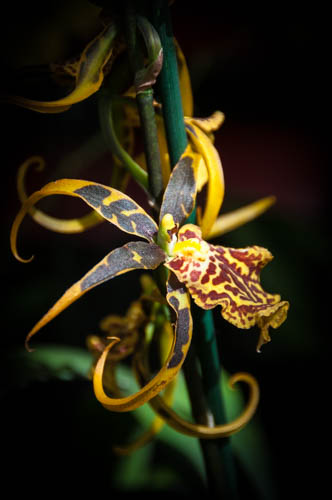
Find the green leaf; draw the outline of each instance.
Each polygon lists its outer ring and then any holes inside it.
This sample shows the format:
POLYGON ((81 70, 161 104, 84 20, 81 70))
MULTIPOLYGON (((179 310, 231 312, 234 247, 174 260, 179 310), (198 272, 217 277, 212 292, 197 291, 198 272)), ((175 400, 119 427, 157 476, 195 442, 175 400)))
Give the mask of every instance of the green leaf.
MULTIPOLYGON (((15 353, 15 363, 19 365, 24 373, 25 383, 29 380, 44 380, 54 377, 63 380, 72 380, 78 377, 82 377, 86 378, 89 372, 92 362, 92 355, 86 350, 81 348, 57 345, 51 344, 45 345, 37 345, 36 350, 30 353, 23 349, 15 353)), ((11 355, 14 359, 14 354, 11 355)))

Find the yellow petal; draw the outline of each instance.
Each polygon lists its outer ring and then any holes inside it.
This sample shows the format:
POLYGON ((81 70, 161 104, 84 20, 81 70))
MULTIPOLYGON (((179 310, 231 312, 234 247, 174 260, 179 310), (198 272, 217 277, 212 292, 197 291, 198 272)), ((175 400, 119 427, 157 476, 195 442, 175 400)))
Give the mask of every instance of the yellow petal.
POLYGON ((91 289, 115 277, 130 271, 138 269, 154 269, 158 267, 164 259, 164 255, 161 249, 155 244, 139 241, 135 241, 114 250, 108 254, 95 266, 83 276, 80 280, 70 287, 39 321, 29 333, 26 339, 26 346, 28 349, 28 343, 32 336, 74 302, 80 298, 91 289))
POLYGON ((114 339, 104 351, 96 365, 93 380, 95 394, 97 398, 108 410, 113 411, 121 412, 134 410, 155 396, 165 388, 178 373, 184 361, 191 342, 192 334, 192 320, 190 312, 190 301, 189 296, 184 287, 171 272, 167 285, 167 299, 169 304, 172 308, 176 318, 173 341, 171 349, 164 364, 158 373, 143 387, 135 394, 121 398, 113 398, 108 396, 105 392, 103 386, 103 372, 108 353, 119 339, 114 339))
POLYGON ((5 99, 14 104, 42 113, 58 113, 68 110, 72 104, 79 102, 87 98, 96 92, 101 86, 104 77, 103 70, 112 55, 112 47, 117 31, 116 25, 112 23, 104 28, 85 48, 81 55, 77 73, 75 89, 67 96, 61 99, 54 101, 38 101, 18 96, 9 96, 5 99))
POLYGON ((213 225, 206 239, 210 239, 218 237, 241 226, 254 219, 263 213, 274 204, 276 200, 275 196, 270 196, 258 200, 246 206, 225 214, 219 216, 213 225))
POLYGON ((204 132, 208 135, 208 134, 217 130, 218 130, 223 123, 225 119, 225 114, 218 110, 208 117, 204 118, 201 118, 193 117, 189 120, 187 119, 186 121, 197 126, 204 132))
POLYGON ((208 178, 206 203, 202 214, 200 210, 197 210, 197 219, 204 238, 209 234, 214 223, 219 213, 224 197, 224 179, 223 170, 219 155, 216 149, 209 138, 207 136, 199 127, 192 123, 187 123, 186 127, 189 137, 194 149, 202 156, 208 173, 208 178))
POLYGON ((91 207, 102 217, 116 226, 123 231, 138 236, 142 237, 152 242, 157 234, 158 227, 152 218, 133 200, 128 196, 121 192, 113 188, 89 181, 74 179, 62 179, 46 185, 41 189, 30 196, 22 206, 13 223, 10 239, 12 252, 17 259, 23 262, 28 262, 32 259, 23 259, 18 255, 16 244, 18 230, 24 217, 35 204, 40 200, 45 197, 57 194, 61 194, 81 198, 85 203, 91 207))
POLYGON ((193 115, 194 106, 192 90, 190 76, 188 68, 185 57, 178 42, 174 39, 176 51, 177 60, 178 64, 179 78, 180 90, 182 102, 183 112, 185 116, 192 117, 193 115))
MULTIPOLYGON (((36 222, 47 229, 61 233, 77 233, 82 232, 103 222, 104 220, 96 211, 92 211, 88 214, 81 217, 70 219, 62 219, 51 216, 31 206, 29 213, 34 220, 36 222)), ((20 200, 23 205, 28 198, 24 184, 26 172, 31 165, 36 165, 36 170, 41 171, 44 167, 45 163, 43 158, 40 156, 32 156, 25 161, 18 169, 17 182, 17 188, 20 200)))
MULTIPOLYGON (((214 439, 227 437, 241 430, 252 418, 256 410, 259 400, 259 387, 255 378, 248 373, 241 372, 232 376, 229 381, 230 388, 233 388, 234 384, 238 382, 243 382, 247 384, 249 388, 249 396, 247 404, 242 413, 235 419, 228 423, 211 427, 191 422, 183 418, 179 415, 171 408, 169 403, 162 396, 157 396, 149 401, 150 405, 161 418, 170 426, 183 434, 202 439, 214 439)), ((136 367, 141 385, 144 384, 148 375, 146 370, 144 370, 142 363, 137 363, 136 367)))

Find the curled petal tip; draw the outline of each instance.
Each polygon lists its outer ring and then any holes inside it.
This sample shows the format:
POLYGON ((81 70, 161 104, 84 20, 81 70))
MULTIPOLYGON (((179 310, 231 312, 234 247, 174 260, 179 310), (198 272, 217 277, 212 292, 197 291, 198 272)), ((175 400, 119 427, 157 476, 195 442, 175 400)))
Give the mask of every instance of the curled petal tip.
POLYGON ((119 337, 113 336, 107 336, 106 338, 109 340, 113 341, 112 344, 114 345, 116 343, 120 342, 121 339, 119 337))
POLYGON ((34 255, 33 254, 30 258, 26 259, 23 258, 16 253, 14 253, 15 258, 20 262, 25 263, 29 263, 34 259, 34 255))
POLYGON ((27 338, 25 342, 25 349, 30 353, 35 351, 35 349, 32 349, 29 345, 29 338, 27 338))
POLYGON ((245 382, 253 386, 258 387, 258 383, 254 376, 246 372, 238 372, 230 377, 228 383, 230 388, 232 389, 236 388, 234 387, 237 382, 245 382))

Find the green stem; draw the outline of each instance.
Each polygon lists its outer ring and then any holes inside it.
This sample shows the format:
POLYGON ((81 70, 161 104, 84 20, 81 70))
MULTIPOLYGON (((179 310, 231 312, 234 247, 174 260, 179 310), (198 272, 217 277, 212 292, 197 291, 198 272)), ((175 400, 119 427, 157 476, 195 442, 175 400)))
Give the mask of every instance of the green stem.
POLYGON ((110 147, 112 151, 123 164, 137 182, 146 189, 148 189, 148 173, 139 166, 132 158, 121 145, 116 135, 113 119, 112 106, 112 96, 107 93, 100 93, 98 101, 98 108, 100 121, 103 134, 107 143, 110 147))
MULTIPOLYGON (((153 92, 152 87, 142 91, 138 91, 136 97, 143 135, 144 146, 149 180, 149 190, 151 194, 156 201, 160 201, 163 190, 163 184, 161 163, 156 122, 153 101, 153 92)), ((134 3, 128 0, 126 6, 126 35, 128 47, 129 59, 132 71, 136 75, 144 69, 144 56, 137 38, 137 29, 136 12, 134 8, 134 3)))
MULTIPOLYGON (((194 418, 199 422, 206 424, 212 413, 215 424, 225 423, 225 418, 220 389, 220 366, 213 322, 211 311, 194 311, 194 337, 200 338, 198 355, 201 366, 202 379, 199 374, 194 341, 184 365, 185 375, 194 418)), ((173 166, 177 163, 187 144, 179 82, 175 49, 173 39, 171 22, 167 0, 162 0, 153 3, 153 12, 152 16, 155 27, 159 33, 164 53, 164 63, 158 82, 162 104, 170 158, 173 166)), ((202 440, 200 441, 206 469, 210 492, 234 500, 237 496, 233 458, 231 452, 228 441, 220 440, 216 441, 202 440), (226 442, 229 448, 224 447, 226 442)))
POLYGON ((163 113, 171 165, 174 167, 182 154, 187 144, 187 138, 185 129, 183 111, 179 83, 176 54, 172 32, 171 20, 167 1, 160 0, 152 2, 153 6, 152 16, 154 25, 159 34, 163 49, 163 66, 158 79, 158 85, 160 93, 162 97, 163 113))

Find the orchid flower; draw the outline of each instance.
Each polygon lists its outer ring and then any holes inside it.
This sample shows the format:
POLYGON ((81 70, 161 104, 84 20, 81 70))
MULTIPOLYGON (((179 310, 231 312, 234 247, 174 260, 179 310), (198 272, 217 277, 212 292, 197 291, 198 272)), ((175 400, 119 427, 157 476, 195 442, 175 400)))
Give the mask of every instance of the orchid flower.
MULTIPOLYGON (((123 231, 147 240, 131 242, 112 251, 77 282, 70 287, 28 334, 27 345, 33 335, 72 303, 96 286, 121 274, 137 269, 155 269, 162 264, 170 271, 166 285, 166 299, 173 314, 174 336, 170 351, 160 371, 134 395, 121 398, 110 397, 104 391, 102 379, 104 366, 108 354, 119 340, 114 338, 103 352, 97 363, 94 374, 94 388, 97 399, 108 409, 114 411, 126 411, 134 409, 155 397, 178 373, 186 357, 192 337, 192 320, 190 310, 190 296, 202 309, 210 309, 220 305, 222 315, 225 319, 240 328, 249 328, 257 324, 261 331, 257 347, 258 351, 262 344, 269 341, 269 326, 276 328, 285 320, 289 304, 280 300, 280 296, 265 292, 260 283, 260 270, 273 258, 268 250, 257 246, 238 249, 227 248, 210 244, 202 238, 202 229, 192 224, 185 224, 195 205, 201 160, 203 156, 209 175, 215 175, 221 184, 218 188, 223 195, 223 180, 221 164, 217 153, 206 156, 204 132, 192 122, 187 127, 191 141, 170 176, 162 201, 159 217, 159 225, 131 198, 118 190, 93 182, 74 179, 62 179, 48 184, 33 194, 25 201, 14 222, 11 234, 11 244, 14 255, 23 262, 30 261, 20 258, 16 246, 17 232, 26 213, 41 199, 49 195, 63 194, 80 198, 103 218, 123 231)), ((220 208, 210 207, 202 212, 201 219, 204 232, 209 234, 220 208), (212 208, 214 215, 210 216, 212 208)), ((216 205, 221 205, 222 198, 214 200, 216 205)))
MULTIPOLYGON (((171 346, 171 342, 173 334, 168 312, 165 308, 165 301, 151 277, 147 274, 143 274, 140 279, 143 290, 141 297, 132 303, 124 317, 113 315, 108 316, 100 322, 100 329, 107 333, 107 338, 101 338, 94 335, 88 337, 87 342, 88 347, 96 359, 91 372, 92 377, 99 357, 105 348, 108 340, 118 338, 119 341, 110 352, 103 371, 103 384, 107 391, 113 395, 119 397, 120 392, 116 382, 115 370, 118 362, 133 353, 133 369, 137 379, 143 387, 151 378, 147 349, 152 338, 151 334, 156 335, 160 348, 160 356, 161 362, 165 361, 171 346)), ((246 382, 250 390, 249 400, 244 410, 239 417, 229 423, 212 427, 198 424, 185 420, 172 409, 172 403, 177 380, 177 376, 168 384, 162 394, 155 397, 148 402, 157 415, 148 429, 132 442, 126 445, 118 445, 113 447, 113 451, 121 455, 128 455, 152 440, 166 423, 179 432, 194 437, 206 439, 214 439, 228 436, 237 432, 247 424, 255 412, 259 398, 259 388, 255 378, 246 373, 238 373, 229 380, 231 388, 238 381, 246 382)))

